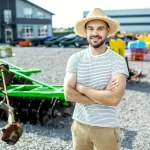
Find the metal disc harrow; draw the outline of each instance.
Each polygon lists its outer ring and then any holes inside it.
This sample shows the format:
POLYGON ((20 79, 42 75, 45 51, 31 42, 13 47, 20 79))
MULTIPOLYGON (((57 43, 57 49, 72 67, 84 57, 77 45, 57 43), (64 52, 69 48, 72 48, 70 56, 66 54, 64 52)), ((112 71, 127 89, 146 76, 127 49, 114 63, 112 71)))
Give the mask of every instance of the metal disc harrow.
MULTIPOLYGON (((58 126, 67 108, 72 106, 72 104, 65 100, 64 95, 63 86, 61 85, 48 85, 39 81, 36 80, 30 77, 31 74, 41 72, 41 70, 35 69, 29 69, 25 70, 16 66, 5 61, 0 59, 0 63, 1 62, 6 65, 6 71, 4 73, 6 81, 5 80, 7 87, 7 94, 9 98, 9 102, 12 107, 14 108, 15 112, 15 118, 16 120, 25 124, 29 122, 29 123, 34 125, 38 123, 39 123, 43 126, 47 125, 51 125, 58 126)), ((0 119, 6 121, 8 117, 7 116, 7 112, 0 108, 0 119)), ((3 94, 1 93, 4 93, 3 84, 2 78, 0 73, 0 88, 1 86, 0 95, 0 101, 4 100, 3 99, 3 94)))
MULTIPOLYGON (((38 98, 25 98, 11 97, 10 101, 10 105, 15 109, 15 117, 16 121, 19 121, 25 124, 28 122, 31 124, 36 125, 34 124, 40 123, 42 126, 52 124, 56 126, 57 126, 58 122, 62 119, 66 107, 64 107, 60 99, 56 98, 42 100, 38 98)), ((1 109, 0 108, 1 119, 5 120, 6 122, 7 118, 7 114, 1 109)))

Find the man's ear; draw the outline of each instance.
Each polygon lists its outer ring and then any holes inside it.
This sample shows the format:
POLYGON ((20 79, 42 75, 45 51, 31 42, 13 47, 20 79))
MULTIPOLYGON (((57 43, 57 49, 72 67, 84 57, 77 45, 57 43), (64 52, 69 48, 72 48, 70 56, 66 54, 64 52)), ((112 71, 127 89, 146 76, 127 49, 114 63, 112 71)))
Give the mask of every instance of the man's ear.
POLYGON ((109 26, 107 29, 107 33, 109 34, 110 30, 109 26))

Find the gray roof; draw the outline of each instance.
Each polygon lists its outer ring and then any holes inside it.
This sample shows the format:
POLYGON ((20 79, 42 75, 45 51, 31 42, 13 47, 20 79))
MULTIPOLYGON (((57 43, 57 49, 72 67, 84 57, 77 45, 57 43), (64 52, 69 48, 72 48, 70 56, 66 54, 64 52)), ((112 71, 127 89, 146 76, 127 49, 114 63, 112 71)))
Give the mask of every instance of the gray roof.
POLYGON ((50 15, 55 15, 55 14, 39 6, 27 0, 21 0, 32 5, 33 6, 34 6, 46 12, 52 14, 50 15))
MULTIPOLYGON (((149 16, 150 14, 150 8, 141 8, 143 9, 138 8, 136 9, 125 9, 111 10, 104 10, 104 13, 109 16, 113 17, 114 16, 129 16, 133 15, 137 16, 140 15, 149 16)), ((89 12, 90 11, 83 11, 83 17, 86 17, 89 12)))

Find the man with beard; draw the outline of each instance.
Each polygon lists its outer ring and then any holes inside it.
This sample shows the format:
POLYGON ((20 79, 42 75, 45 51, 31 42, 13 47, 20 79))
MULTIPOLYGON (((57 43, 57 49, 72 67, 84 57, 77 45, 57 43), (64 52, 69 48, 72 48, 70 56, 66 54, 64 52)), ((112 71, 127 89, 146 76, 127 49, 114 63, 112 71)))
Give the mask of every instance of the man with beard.
POLYGON ((107 37, 116 33, 119 29, 119 23, 116 21, 106 16, 102 10, 98 8, 94 8, 86 17, 76 23, 75 28, 75 32, 76 34, 87 38, 89 45, 87 49, 83 50, 72 55, 69 59, 67 65, 66 71, 66 75, 64 81, 64 92, 66 100, 72 102, 76 103, 74 111, 73 116, 74 121, 71 127, 72 135, 73 146, 74 150, 93 150, 93 146, 98 150, 119 150, 121 142, 120 127, 118 119, 117 106, 120 102, 124 93, 126 86, 126 79, 128 75, 128 71, 125 59, 121 56, 106 46, 105 43, 107 37))

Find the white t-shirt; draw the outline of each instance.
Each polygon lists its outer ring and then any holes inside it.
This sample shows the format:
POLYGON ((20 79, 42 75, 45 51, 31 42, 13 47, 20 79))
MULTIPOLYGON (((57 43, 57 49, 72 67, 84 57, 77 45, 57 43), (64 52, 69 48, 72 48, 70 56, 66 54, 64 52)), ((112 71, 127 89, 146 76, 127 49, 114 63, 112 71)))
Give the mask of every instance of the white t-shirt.
MULTIPOLYGON (((127 65, 124 57, 123 57, 112 50, 107 48, 106 52, 100 55, 96 56, 91 55, 88 51, 88 49, 85 49, 72 55, 69 59, 67 65, 66 71, 69 72, 76 72, 77 74, 77 82, 81 83, 85 86, 96 89, 104 89, 108 84, 113 74, 116 74, 121 73, 126 75, 127 76, 129 75, 127 65)), ((81 123, 86 124, 92 126, 111 127, 115 127, 119 126, 119 122, 117 110, 117 107, 113 106, 109 106, 97 104, 86 104, 76 103, 73 115, 73 119, 80 122, 81 123)))

